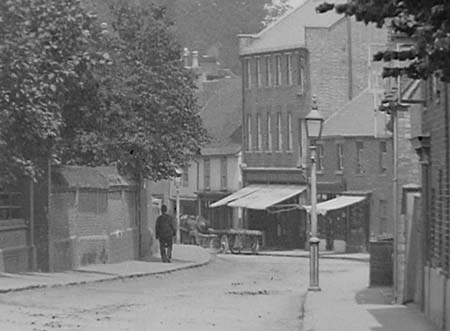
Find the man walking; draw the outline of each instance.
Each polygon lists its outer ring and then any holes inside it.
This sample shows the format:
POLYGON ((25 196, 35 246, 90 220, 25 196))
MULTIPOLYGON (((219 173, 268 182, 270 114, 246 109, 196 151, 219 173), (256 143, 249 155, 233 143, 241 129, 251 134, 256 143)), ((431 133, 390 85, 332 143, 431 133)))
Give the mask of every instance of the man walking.
POLYGON ((162 262, 166 262, 170 263, 172 256, 172 249, 173 237, 176 233, 172 217, 167 214, 167 206, 162 204, 161 210, 162 214, 157 218, 156 223, 156 239, 159 239, 160 245, 160 250, 162 262))

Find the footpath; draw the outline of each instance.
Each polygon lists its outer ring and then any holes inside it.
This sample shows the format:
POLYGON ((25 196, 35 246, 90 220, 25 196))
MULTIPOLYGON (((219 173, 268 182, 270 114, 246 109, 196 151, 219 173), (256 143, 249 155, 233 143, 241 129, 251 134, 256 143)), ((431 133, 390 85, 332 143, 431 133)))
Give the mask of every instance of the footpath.
POLYGON ((136 277, 141 277, 156 274, 167 273, 179 270, 202 266, 210 262, 211 258, 211 253, 200 247, 191 245, 179 245, 175 244, 173 247, 173 258, 172 263, 162 263, 159 258, 155 256, 146 261, 128 261, 117 263, 88 265, 69 271, 51 273, 33 272, 27 272, 14 274, 8 273, 0 273, 0 293, 5 293, 32 289, 57 287, 99 282, 136 277))

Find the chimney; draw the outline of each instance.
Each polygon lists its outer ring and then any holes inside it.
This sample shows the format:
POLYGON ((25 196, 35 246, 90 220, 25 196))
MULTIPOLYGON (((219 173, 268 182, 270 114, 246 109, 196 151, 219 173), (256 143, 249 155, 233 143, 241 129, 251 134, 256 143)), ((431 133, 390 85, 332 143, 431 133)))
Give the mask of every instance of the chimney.
POLYGON ((183 55, 184 67, 187 68, 189 67, 189 50, 188 48, 184 48, 183 53, 183 55))
POLYGON ((198 56, 198 51, 192 51, 192 68, 197 68, 199 67, 198 56))

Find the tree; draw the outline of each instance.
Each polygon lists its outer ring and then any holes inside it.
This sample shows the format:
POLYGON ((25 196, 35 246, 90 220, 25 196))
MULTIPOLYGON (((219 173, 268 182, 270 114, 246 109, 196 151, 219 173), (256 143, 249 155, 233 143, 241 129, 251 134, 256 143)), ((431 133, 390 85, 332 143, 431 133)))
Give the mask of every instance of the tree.
POLYGON ((95 55, 88 52, 91 45, 91 34, 94 18, 86 14, 75 0, 8 0, 0 2, 0 165, 1 169, 0 182, 11 182, 23 175, 36 179, 44 171, 41 162, 52 156, 53 147, 59 140, 63 123, 62 110, 66 102, 66 97, 81 87, 81 76, 87 74, 95 55))
POLYGON ((265 9, 267 12, 267 14, 263 21, 263 25, 266 26, 275 21, 279 18, 289 10, 293 8, 292 7, 289 2, 289 0, 272 0, 272 2, 268 3, 265 4, 265 9))
POLYGON ((0 2, 0 150, 1 183, 10 183, 24 176, 37 180, 45 171, 48 159, 53 163, 88 165, 117 165, 121 171, 130 175, 159 179, 173 175, 176 167, 183 166, 199 149, 206 136, 197 112, 193 76, 182 67, 181 49, 174 39, 163 9, 158 7, 141 8, 125 5, 114 7, 114 26, 109 28, 83 9, 78 0, 9 0, 0 2))
POLYGON ((370 22, 376 23, 380 27, 388 23, 393 31, 411 38, 414 42, 413 48, 406 51, 397 51, 387 50, 374 55, 374 60, 380 61, 401 60, 410 60, 409 64, 405 67, 393 68, 384 68, 383 76, 398 76, 404 74, 414 79, 427 78, 433 74, 439 75, 443 81, 450 81, 450 34, 450 2, 446 0, 352 0, 343 4, 323 3, 317 7, 317 11, 322 13, 334 9, 339 13, 355 17, 357 21, 370 22))
POLYGON ((123 2, 111 7, 112 26, 100 34, 97 53, 107 55, 94 73, 95 81, 87 84, 91 107, 70 109, 65 115, 66 123, 63 133, 62 158, 63 163, 85 164, 92 165, 117 164, 121 171, 135 178, 140 176, 157 180, 167 178, 175 174, 175 169, 186 165, 190 158, 199 153, 202 143, 206 141, 206 132, 203 128, 196 104, 194 76, 184 68, 181 59, 181 47, 176 42, 171 31, 172 23, 167 20, 165 9, 154 5, 143 7, 123 2))

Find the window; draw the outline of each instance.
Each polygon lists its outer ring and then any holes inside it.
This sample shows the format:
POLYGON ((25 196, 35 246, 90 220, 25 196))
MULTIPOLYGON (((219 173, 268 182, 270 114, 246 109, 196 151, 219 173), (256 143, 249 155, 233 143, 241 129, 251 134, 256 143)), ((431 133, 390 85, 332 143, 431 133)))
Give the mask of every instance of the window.
POLYGON ((359 142, 356 142, 356 173, 359 174, 363 174, 364 172, 362 161, 363 159, 363 142, 359 142))
POLYGON ((251 151, 252 147, 252 132, 251 119, 251 115, 247 115, 247 150, 250 151, 251 151))
POLYGON ((251 88, 251 63, 250 59, 245 59, 245 75, 244 80, 245 78, 245 84, 246 88, 251 88))
POLYGON ((380 225, 379 223, 380 229, 380 233, 382 233, 386 232, 387 228, 387 200, 379 200, 379 213, 380 225))
POLYGON ((298 166, 304 165, 302 164, 304 163, 303 156, 303 142, 304 144, 303 137, 303 122, 300 118, 298 121, 298 151, 299 155, 298 166))
POLYGON ((298 80, 297 82, 299 86, 299 92, 303 94, 304 93, 305 85, 305 80, 304 65, 302 56, 299 56, 298 61, 298 80))
POLYGON ((226 190, 227 188, 227 159, 226 157, 222 157, 221 160, 221 188, 222 190, 226 190))
POLYGON ((287 146, 287 150, 292 151, 292 144, 293 133, 292 126, 292 113, 288 113, 287 118, 287 140, 286 144, 287 146))
POLYGON ((12 219, 22 219, 23 217, 24 202, 24 198, 22 194, 17 192, 12 192, 0 191, 0 221, 6 221, 12 219))
POLYGON ((187 166, 183 168, 182 175, 182 183, 183 187, 188 187, 189 185, 189 166, 187 166))
POLYGON ((281 112, 278 112, 277 115, 276 129, 277 131, 277 151, 281 151, 282 149, 282 121, 281 112))
POLYGON ((265 80, 266 86, 271 86, 271 58, 268 56, 266 56, 265 59, 265 76, 266 82, 265 80))
POLYGON ((267 115, 266 121, 267 131, 266 150, 268 151, 272 151, 272 126, 271 119, 271 115, 270 111, 267 115))
POLYGON ((321 144, 317 144, 317 170, 319 171, 323 171, 324 169, 324 146, 321 144))
POLYGON ((281 85, 281 79, 282 75, 281 68, 281 57, 280 55, 276 55, 275 58, 275 85, 277 86, 281 85))
POLYGON ((256 85, 257 87, 261 87, 262 83, 261 85, 261 61, 259 57, 257 57, 256 60, 256 85))
POLYGON ((387 169, 386 165, 387 151, 387 145, 385 141, 383 141, 379 143, 379 170, 381 174, 386 173, 387 169))
POLYGON ((204 189, 206 190, 210 190, 210 159, 207 157, 205 157, 204 160, 204 189))
POLYGON ((338 143, 336 144, 337 160, 337 169, 338 171, 342 171, 344 168, 344 156, 343 145, 342 143, 338 143))
POLYGON ((257 114, 256 138, 256 150, 260 151, 262 148, 262 144, 261 127, 261 118, 260 114, 257 114))
POLYGON ((287 85, 292 85, 292 56, 291 54, 287 54, 286 57, 286 81, 287 85))

